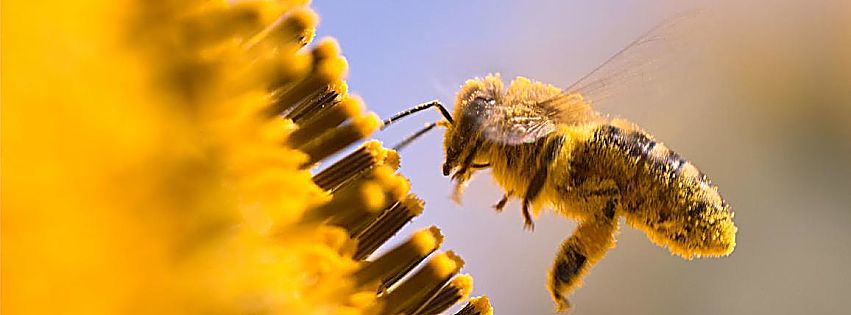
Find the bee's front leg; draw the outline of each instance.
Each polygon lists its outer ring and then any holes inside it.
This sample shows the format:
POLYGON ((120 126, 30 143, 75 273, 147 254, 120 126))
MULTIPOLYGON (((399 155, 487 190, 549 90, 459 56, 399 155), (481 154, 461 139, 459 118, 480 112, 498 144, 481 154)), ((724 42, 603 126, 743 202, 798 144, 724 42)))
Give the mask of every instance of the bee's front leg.
POLYGON ((538 163, 538 169, 531 180, 523 198, 522 205, 522 211, 524 218, 524 227, 528 230, 534 230, 534 224, 529 208, 534 199, 539 196, 547 181, 550 166, 557 157, 563 146, 565 139, 563 136, 558 136, 547 142, 543 150, 544 154, 540 155, 538 163))
POLYGON ((548 169, 544 168, 538 171, 531 181, 522 202, 522 212, 524 219, 524 227, 530 231, 534 230, 534 223, 529 208, 532 201, 540 194, 541 190, 546 182, 548 169))

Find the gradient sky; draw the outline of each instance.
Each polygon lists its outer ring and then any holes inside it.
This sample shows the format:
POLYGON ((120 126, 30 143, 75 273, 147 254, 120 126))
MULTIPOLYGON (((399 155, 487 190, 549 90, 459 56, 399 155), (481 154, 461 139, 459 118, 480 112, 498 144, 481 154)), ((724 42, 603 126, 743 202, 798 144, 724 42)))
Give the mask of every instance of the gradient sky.
MULTIPOLYGON (((605 111, 637 122, 682 155, 690 159, 719 185, 722 192, 735 209, 739 245, 732 256, 723 259, 700 259, 689 262, 653 245, 642 232, 622 224, 616 247, 585 278, 585 285, 571 296, 576 314, 797 314, 797 313, 842 313, 844 302, 851 295, 849 272, 836 272, 851 265, 848 179, 842 176, 851 173, 844 157, 851 157, 844 142, 838 149, 834 142, 809 142, 782 134, 801 135, 801 138, 835 135, 835 129, 812 129, 811 136, 783 124, 785 112, 770 120, 754 123, 769 110, 749 89, 741 93, 715 93, 731 89, 736 80, 748 80, 729 73, 730 79, 687 72, 686 79, 646 86, 643 92, 625 98, 633 101, 604 106, 605 111), (829 156, 819 162, 834 169, 812 165, 811 155, 801 153, 802 142, 829 156)), ((348 82, 350 91, 365 98, 368 108, 383 118, 420 102, 438 99, 451 107, 455 92, 466 79, 499 71, 506 82, 518 74, 559 86, 567 86, 636 37, 681 9, 658 1, 409 1, 409 2, 314 1, 313 5, 321 17, 318 36, 334 36, 340 43, 350 67, 348 82)), ((547 213, 537 219, 534 234, 523 230, 518 202, 511 202, 502 214, 495 214, 489 207, 502 196, 487 174, 480 174, 471 184, 461 206, 450 202, 451 183, 439 173, 442 161, 442 131, 435 131, 402 151, 402 173, 412 180, 412 190, 426 201, 426 211, 399 235, 408 235, 415 229, 437 224, 448 238, 442 248, 455 250, 467 261, 463 272, 471 273, 475 280, 474 296, 487 293, 499 314, 549 314, 554 310, 544 283, 557 247, 571 232, 576 223, 547 213)), ((437 112, 420 113, 375 136, 389 146, 428 122, 439 119, 437 112)))

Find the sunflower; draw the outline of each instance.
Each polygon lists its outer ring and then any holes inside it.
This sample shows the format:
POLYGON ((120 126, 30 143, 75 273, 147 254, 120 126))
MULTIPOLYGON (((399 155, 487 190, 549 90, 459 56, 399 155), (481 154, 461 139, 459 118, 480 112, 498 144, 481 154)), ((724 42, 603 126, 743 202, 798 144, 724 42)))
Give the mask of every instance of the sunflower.
MULTIPOLYGON (((472 289, 472 277, 459 274, 464 261, 452 251, 439 251, 442 237, 437 226, 421 230, 379 256, 372 254, 424 209, 424 203, 411 193, 409 180, 396 172, 401 157, 376 141, 367 141, 332 164, 327 160, 365 139, 383 124, 377 116, 366 112, 363 100, 346 92, 346 61, 334 39, 321 39, 310 48, 318 18, 305 1, 88 1, 39 3, 5 2, 2 12, 2 306, 8 314, 32 313, 95 314, 136 313, 437 314, 466 299, 472 289)), ((459 314, 483 314, 492 312, 486 297, 472 299, 459 314)))

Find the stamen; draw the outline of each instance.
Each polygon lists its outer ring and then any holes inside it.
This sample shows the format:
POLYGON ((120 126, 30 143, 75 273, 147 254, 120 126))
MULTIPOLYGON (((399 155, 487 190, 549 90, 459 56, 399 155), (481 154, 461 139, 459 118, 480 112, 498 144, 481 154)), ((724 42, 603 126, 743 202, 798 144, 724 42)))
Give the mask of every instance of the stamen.
POLYGON ((465 307, 454 315, 493 315, 493 309, 491 305, 487 296, 479 296, 471 299, 465 307))
POLYGON ((425 304, 412 315, 436 315, 441 313, 456 303, 467 298, 473 287, 473 277, 467 274, 463 274, 455 277, 435 295, 425 304))
POLYGON ((380 256, 373 261, 368 263, 353 275, 359 286, 364 286, 377 284, 378 292, 382 291, 391 286, 411 270, 430 254, 438 248, 442 242, 443 238, 438 227, 432 226, 415 233, 406 241, 380 256))
POLYGON ((339 225, 356 220, 370 214, 377 214, 382 208, 386 201, 385 194, 381 184, 371 180, 362 180, 335 193, 329 202, 308 212, 305 216, 304 221, 321 221, 330 220, 339 225))
POLYGON ((358 234, 375 221, 381 213, 402 198, 410 189, 410 185, 404 177, 393 173, 393 170, 387 167, 381 166, 372 170, 370 175, 360 179, 334 193, 331 201, 315 209, 307 214, 304 220, 309 221, 323 221, 327 220, 329 224, 345 228, 351 236, 358 234))
POLYGON ((462 259, 451 251, 436 255, 421 269, 387 294, 380 297, 379 301, 383 303, 384 307, 381 314, 412 314, 423 302, 427 302, 429 298, 435 295, 440 289, 445 284, 460 270, 464 263, 462 259))
POLYGON ((362 101, 357 97, 347 95, 338 102, 325 110, 318 111, 317 115, 311 115, 302 119, 298 122, 299 128, 290 135, 288 142, 297 146, 302 145, 317 137, 327 130, 335 127, 347 120, 355 117, 363 112, 364 106, 362 101))
MULTIPOLYGON (((212 7, 207 10, 202 10, 192 13, 180 20, 179 43, 187 45, 196 52, 213 46, 224 41, 249 36, 261 29, 276 17, 268 18, 273 9, 271 5, 229 5, 212 7)), ((309 28, 314 28, 315 24, 305 26, 309 28)))
POLYGON ((351 239, 346 231, 338 228, 324 225, 317 227, 318 232, 319 230, 317 241, 322 244, 326 245, 327 247, 336 251, 343 257, 349 257, 354 254, 357 247, 357 242, 351 239))
MULTIPOLYGON (((380 207, 384 211, 365 213, 359 217, 349 218, 349 221, 342 221, 341 224, 336 224, 346 228, 352 237, 359 234, 375 221, 381 213, 385 212, 406 195, 410 190, 410 184, 405 177, 394 173, 393 169, 384 166, 380 166, 373 169, 371 173, 363 179, 378 183, 382 188, 384 192, 384 204, 380 207)), ((332 220, 333 225, 336 221, 332 220)))
POLYGON ((404 226, 415 217, 422 213, 425 204, 413 194, 409 194, 405 199, 396 204, 383 214, 371 225, 356 237, 357 243, 357 248, 352 258, 356 260, 363 260, 371 254, 400 230, 404 226))
POLYGON ((330 192, 334 192, 344 183, 355 178, 363 172, 381 163, 390 151, 382 147, 380 141, 372 140, 365 143, 358 149, 313 176, 313 181, 322 189, 330 192))
POLYGON ((315 35, 315 27, 318 21, 318 16, 312 10, 305 8, 297 8, 280 17, 246 41, 242 46, 244 50, 251 50, 259 46, 265 46, 294 45, 298 48, 303 47, 313 39, 315 35))
POLYGON ((304 46, 314 38, 315 34, 315 26, 317 25, 318 17, 312 10, 301 8, 293 10, 291 14, 287 15, 280 24, 274 26, 268 29, 265 41, 276 43, 296 43, 300 46, 304 46))
POLYGON ((353 120, 348 124, 328 131, 318 138, 298 148, 309 156, 309 160, 302 165, 302 168, 307 168, 357 141, 364 138, 379 128, 381 124, 381 120, 373 113, 367 115, 358 117, 353 120))
POLYGON ((335 39, 330 37, 326 37, 318 41, 313 51, 314 56, 318 59, 325 59, 332 58, 341 54, 341 50, 339 44, 335 39))
POLYGON ((301 125, 303 121, 310 119, 322 113, 326 109, 330 108, 341 101, 341 96, 347 94, 347 86, 345 82, 341 81, 337 81, 330 84, 313 95, 309 96, 297 105, 284 116, 296 123, 301 125))
POLYGON ((314 62, 312 54, 302 52, 294 45, 280 48, 274 53, 267 52, 261 55, 256 62, 249 64, 234 80, 236 85, 235 89, 239 91, 253 89, 259 84, 267 84, 267 82, 276 82, 280 85, 286 82, 286 86, 294 86, 295 82, 299 82, 308 76, 312 70, 314 62))
MULTIPOLYGON (((319 93, 328 85, 333 82, 341 80, 347 70, 348 66, 347 62, 343 56, 335 56, 328 58, 319 58, 315 52, 313 55, 314 61, 312 72, 305 78, 299 82, 289 87, 285 82, 274 83, 270 88, 273 90, 279 90, 277 98, 271 106, 268 113, 272 116, 279 115, 285 113, 311 95, 319 93)), ((317 47, 314 52, 319 49, 317 47)))

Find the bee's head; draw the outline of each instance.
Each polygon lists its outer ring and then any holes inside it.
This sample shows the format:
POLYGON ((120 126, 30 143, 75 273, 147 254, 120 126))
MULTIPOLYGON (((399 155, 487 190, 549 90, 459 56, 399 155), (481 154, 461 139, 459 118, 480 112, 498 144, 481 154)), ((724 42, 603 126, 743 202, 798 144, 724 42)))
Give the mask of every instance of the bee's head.
POLYGON ((444 137, 445 160, 442 169, 444 176, 450 175, 452 171, 459 167, 465 157, 479 142, 478 120, 486 114, 487 107, 492 105, 502 94, 503 86, 499 74, 489 75, 484 78, 477 78, 466 81, 457 95, 453 112, 453 120, 442 125, 447 128, 444 137))

